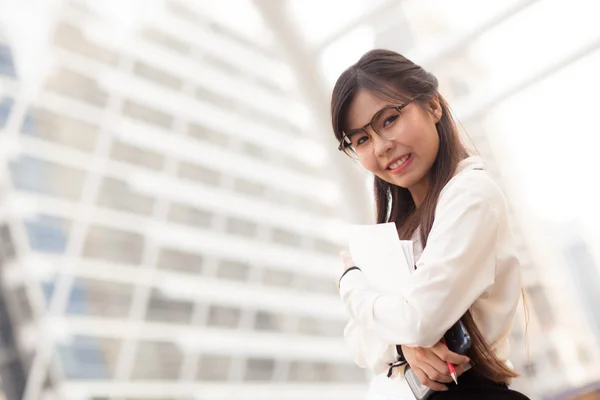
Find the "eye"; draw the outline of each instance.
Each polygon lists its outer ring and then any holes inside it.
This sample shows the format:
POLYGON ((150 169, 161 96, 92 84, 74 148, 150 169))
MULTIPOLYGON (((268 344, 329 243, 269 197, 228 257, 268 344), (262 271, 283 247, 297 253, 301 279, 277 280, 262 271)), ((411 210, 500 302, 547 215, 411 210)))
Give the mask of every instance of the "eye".
POLYGON ((386 128, 394 124, 398 118, 400 116, 396 113, 394 114, 389 116, 384 119, 382 127, 386 128))

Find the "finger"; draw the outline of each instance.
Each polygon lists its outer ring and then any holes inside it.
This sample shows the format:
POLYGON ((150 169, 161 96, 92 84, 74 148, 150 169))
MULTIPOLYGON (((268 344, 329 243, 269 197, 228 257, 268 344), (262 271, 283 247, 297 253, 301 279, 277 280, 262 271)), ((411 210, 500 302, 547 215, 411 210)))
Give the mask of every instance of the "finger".
POLYGON ((432 347, 432 351, 441 359, 444 361, 450 362, 455 365, 465 364, 470 362, 470 359, 466 356, 455 353, 449 350, 447 346, 443 343, 439 342, 434 346, 432 347))
POLYGON ((419 359, 420 363, 419 366, 424 366, 422 365, 428 364, 440 374, 448 376, 450 379, 450 372, 446 361, 442 360, 437 354, 442 354, 442 349, 438 348, 435 346, 431 348, 421 348, 419 354, 419 359))
POLYGON ((447 365, 444 365, 445 371, 441 372, 437 370, 432 366, 427 364, 420 365, 420 367, 425 373, 430 380, 439 382, 448 383, 452 382, 453 380, 449 372, 447 365))
POLYGON ((347 269, 355 265, 349 253, 348 252, 343 250, 339 254, 341 258, 344 265, 345 269, 347 269))
POLYGON ((457 374, 457 376, 461 376, 465 371, 465 366, 464 364, 460 364, 455 366, 455 370, 457 374))
POLYGON ((424 386, 428 387, 433 390, 438 391, 445 391, 449 389, 444 385, 440 383, 432 381, 422 369, 418 368, 414 368, 415 375, 416 375, 419 380, 424 386))

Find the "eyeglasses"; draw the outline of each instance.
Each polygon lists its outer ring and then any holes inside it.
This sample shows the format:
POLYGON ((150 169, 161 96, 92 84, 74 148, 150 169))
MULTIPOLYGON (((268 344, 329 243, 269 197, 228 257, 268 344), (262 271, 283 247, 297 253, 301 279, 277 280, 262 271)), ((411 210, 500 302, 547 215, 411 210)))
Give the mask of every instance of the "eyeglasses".
POLYGON ((370 122, 361 128, 356 129, 343 133, 338 150, 343 152, 350 157, 357 160, 364 160, 374 153, 374 142, 371 135, 366 129, 370 126, 373 132, 383 139, 392 140, 396 139, 398 132, 400 112, 418 97, 413 97, 400 106, 388 106, 383 108, 374 114, 370 122))

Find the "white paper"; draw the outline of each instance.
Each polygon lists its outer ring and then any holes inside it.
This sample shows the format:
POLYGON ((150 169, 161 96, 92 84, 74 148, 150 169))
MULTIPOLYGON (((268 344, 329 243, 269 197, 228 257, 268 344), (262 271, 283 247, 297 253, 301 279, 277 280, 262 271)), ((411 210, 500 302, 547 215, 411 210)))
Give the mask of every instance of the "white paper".
POLYGON ((411 274, 414 268, 414 255, 411 241, 401 241, 398 237, 395 223, 384 223, 386 224, 363 225, 348 225, 348 238, 349 252, 354 263, 362 270, 370 286, 380 293, 398 293, 410 285, 411 274))

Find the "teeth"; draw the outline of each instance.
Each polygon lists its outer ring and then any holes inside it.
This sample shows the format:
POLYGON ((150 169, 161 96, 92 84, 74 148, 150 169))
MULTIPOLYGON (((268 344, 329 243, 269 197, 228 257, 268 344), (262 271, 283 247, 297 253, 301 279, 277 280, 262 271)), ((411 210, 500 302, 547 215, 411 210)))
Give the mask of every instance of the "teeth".
POLYGON ((393 164, 392 163, 389 167, 389 169, 395 169, 399 167, 407 161, 410 156, 410 154, 408 155, 406 155, 399 160, 393 164))

